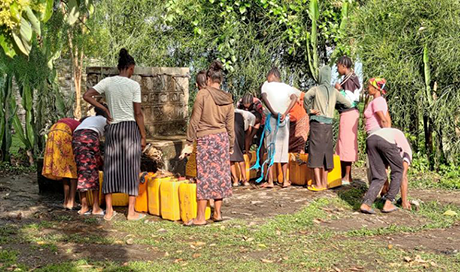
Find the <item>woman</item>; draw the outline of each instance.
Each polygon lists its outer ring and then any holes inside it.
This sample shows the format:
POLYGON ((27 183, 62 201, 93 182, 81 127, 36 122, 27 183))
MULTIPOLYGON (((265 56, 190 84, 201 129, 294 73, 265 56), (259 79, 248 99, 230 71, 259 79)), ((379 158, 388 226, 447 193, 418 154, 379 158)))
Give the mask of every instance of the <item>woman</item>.
POLYGON ((305 110, 303 106, 303 101, 305 93, 301 92, 299 98, 299 99, 289 113, 290 117, 289 119, 290 123, 289 142, 289 153, 297 153, 304 154, 305 152, 306 141, 307 141, 310 128, 309 125, 309 117, 305 110))
POLYGON ((242 114, 238 112, 234 112, 234 129, 235 133, 234 148, 234 152, 230 156, 231 167, 232 179, 233 187, 238 187, 241 181, 246 186, 248 182, 246 177, 245 164, 243 152, 245 139, 244 118, 242 114), (240 167, 240 173, 242 180, 240 180, 237 174, 236 167, 240 167))
POLYGON ((80 193, 81 203, 80 215, 87 215, 91 214, 96 215, 104 215, 104 211, 99 206, 99 167, 102 163, 100 148, 100 137, 104 136, 105 127, 107 123, 107 119, 105 117, 105 112, 99 108, 95 108, 96 116, 86 117, 74 132, 72 144, 76 162, 78 179, 77 189, 80 193), (89 209, 87 199, 87 193, 91 193, 93 201, 92 211, 89 209))
POLYGON ((230 153, 233 153, 234 137, 234 109, 231 94, 225 92, 220 89, 221 84, 223 80, 223 65, 218 61, 214 61, 210 66, 207 72, 207 87, 198 92, 194 105, 187 132, 187 142, 186 146, 182 152, 182 157, 191 153, 193 141, 197 140, 197 195, 198 207, 197 218, 185 223, 186 226, 199 226, 206 225, 205 215, 205 211, 207 203, 210 199, 214 199, 214 208, 213 221, 217 222, 222 221, 221 207, 223 198, 230 197, 232 193, 230 169, 230 153))
POLYGON ((340 115, 339 132, 336 150, 337 155, 340 157, 342 170, 342 185, 349 185, 352 180, 352 176, 351 171, 352 167, 352 163, 358 161, 358 142, 357 137, 358 133, 359 113, 356 105, 359 103, 360 91, 361 86, 358 78, 351 68, 353 64, 350 58, 343 56, 337 61, 337 68, 339 75, 344 77, 341 83, 336 83, 335 88, 341 92, 352 104, 352 108, 348 109, 340 110, 340 115))
POLYGON ((133 57, 128 54, 127 49, 120 49, 118 64, 119 75, 105 78, 92 88, 85 93, 84 98, 87 102, 97 108, 104 110, 110 124, 106 129, 106 140, 104 162, 104 174, 102 191, 105 195, 106 205, 106 211, 105 220, 111 220, 116 214, 112 206, 112 193, 125 193, 129 195, 129 199, 127 220, 140 220, 146 216, 135 212, 135 200, 138 193, 141 153, 146 144, 146 135, 144 123, 144 117, 141 108, 141 92, 140 85, 135 81, 130 79, 134 71, 135 63, 133 57), (104 93, 108 106, 108 110, 93 97, 104 93))
MULTIPOLYGON (((253 140, 255 140, 255 144, 259 144, 264 128, 266 117, 264 111, 264 107, 260 99, 254 97, 251 93, 247 93, 237 102, 237 107, 239 110, 243 110, 251 112, 255 115, 260 115, 259 122, 257 122, 252 129, 250 135, 246 139, 246 143, 250 138, 250 142, 245 145, 246 154, 249 156, 248 150, 250 149, 250 145, 254 144, 253 140)), ((264 154, 264 147, 262 146, 261 150, 261 154, 264 154)))
POLYGON ((319 85, 310 89, 305 95, 304 102, 304 107, 310 116, 310 141, 308 157, 308 167, 314 169, 315 185, 308 186, 308 190, 317 192, 327 190, 328 188, 328 172, 334 168, 333 155, 333 135, 332 126, 334 115, 334 111, 337 104, 344 108, 351 108, 351 103, 330 84, 331 78, 331 69, 327 65, 321 68, 318 80, 319 85))
POLYGON ((72 136, 75 129, 79 126, 80 122, 70 118, 65 118, 60 120, 52 126, 47 139, 44 157, 42 173, 43 176, 49 179, 56 180, 63 180, 64 190, 64 200, 63 207, 68 210, 76 209, 75 197, 77 184, 77 169, 72 148, 72 136))
POLYGON ((387 81, 383 78, 371 78, 369 81, 368 90, 368 94, 373 97, 373 100, 369 103, 365 109, 364 113, 365 121, 365 129, 367 134, 369 135, 373 132, 381 128, 390 127, 390 121, 387 114, 388 110, 388 106, 386 100, 382 95, 386 94, 385 85, 387 81))

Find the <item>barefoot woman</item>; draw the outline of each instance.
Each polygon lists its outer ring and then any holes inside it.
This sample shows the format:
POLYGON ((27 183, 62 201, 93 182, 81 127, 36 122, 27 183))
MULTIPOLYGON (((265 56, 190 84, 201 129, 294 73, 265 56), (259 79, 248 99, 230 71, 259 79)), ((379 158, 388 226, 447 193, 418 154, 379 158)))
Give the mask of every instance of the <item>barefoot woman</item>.
POLYGON ((221 207, 223 198, 230 197, 232 194, 230 168, 230 153, 232 153, 234 141, 234 109, 231 94, 225 92, 220 89, 221 84, 223 80, 223 67, 220 62, 214 61, 210 66, 207 72, 207 87, 199 91, 196 97, 191 118, 187 132, 187 144, 183 151, 183 155, 190 154, 192 149, 192 145, 195 140, 197 141, 197 153, 196 157, 197 165, 197 191, 198 209, 197 218, 185 223, 186 226, 202 225, 206 225, 205 215, 205 211, 207 203, 210 199, 214 199, 214 210, 213 221, 222 221, 221 207))
POLYGON ((85 93, 84 98, 87 102, 98 108, 105 110, 110 123, 106 130, 106 142, 104 164, 104 171, 103 186, 102 190, 105 195, 106 205, 106 214, 104 219, 111 220, 116 214, 113 209, 112 204, 112 193, 125 193, 129 195, 128 220, 137 220, 142 219, 145 215, 136 213, 134 209, 135 200, 138 193, 141 151, 146 146, 146 134, 144 124, 144 118, 141 109, 141 92, 140 85, 136 82, 130 79, 134 71, 135 63, 133 57, 129 55, 126 49, 121 49, 118 63, 119 75, 105 78, 92 88, 85 93), (109 111, 93 98, 100 94, 105 94, 109 111))

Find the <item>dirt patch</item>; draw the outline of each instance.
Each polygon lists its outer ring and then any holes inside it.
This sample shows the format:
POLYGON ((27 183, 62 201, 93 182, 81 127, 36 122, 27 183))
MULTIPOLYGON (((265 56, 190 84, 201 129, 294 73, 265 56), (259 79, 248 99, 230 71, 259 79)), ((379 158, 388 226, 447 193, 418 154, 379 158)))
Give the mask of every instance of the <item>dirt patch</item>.
POLYGON ((446 229, 428 230, 415 233, 406 233, 393 235, 389 235, 384 237, 375 237, 374 239, 385 241, 397 248, 413 251, 433 252, 438 254, 453 255, 460 253, 460 223, 450 228, 446 229))
POLYGON ((409 191, 409 196, 413 198, 419 199, 425 202, 437 201, 443 204, 452 204, 458 206, 460 206, 460 191, 456 191, 438 190, 434 189, 428 190, 417 189, 413 189, 409 191))

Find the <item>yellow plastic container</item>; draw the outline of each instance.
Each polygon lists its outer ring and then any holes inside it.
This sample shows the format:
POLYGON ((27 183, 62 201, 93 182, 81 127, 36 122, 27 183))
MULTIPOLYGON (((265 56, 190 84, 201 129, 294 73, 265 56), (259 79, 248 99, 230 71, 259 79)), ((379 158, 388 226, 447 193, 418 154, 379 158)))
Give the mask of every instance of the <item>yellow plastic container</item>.
POLYGON ((188 157, 188 161, 187 161, 185 173, 187 178, 195 178, 197 174, 196 155, 196 144, 195 142, 192 154, 188 157))
MULTIPOLYGON (((328 188, 334 188, 342 185, 342 180, 341 167, 340 158, 338 155, 334 155, 333 158, 334 167, 328 174, 328 188)), ((309 186, 313 183, 314 175, 313 169, 307 168, 310 170, 310 174, 308 177, 307 182, 309 186)))
MULTIPOLYGON (((127 194, 121 193, 115 193, 113 194, 112 195, 112 205, 115 206, 127 206, 129 201, 129 197, 127 194)), ((99 206, 100 204, 101 206, 104 201, 104 195, 102 194, 103 176, 103 172, 99 170, 99 206)), ((87 197, 89 205, 92 205, 93 201, 92 194, 87 193, 87 197)))
MULTIPOLYGON (((197 210, 196 187, 195 183, 184 182, 179 185, 179 191, 180 213, 180 217, 183 222, 187 222, 197 217, 197 210)), ((211 209, 208 201, 208 205, 205 211, 205 216, 206 220, 210 219, 211 215, 211 209)))
MULTIPOLYGON (((273 179, 279 183, 283 183, 284 182, 284 178, 283 176, 281 163, 275 163, 273 164, 274 168, 274 175, 273 179)), ((287 173, 287 178, 289 181, 290 175, 290 171, 289 166, 288 164, 287 173)))
POLYGON ((307 181, 312 179, 311 174, 311 169, 307 168, 308 154, 289 153, 289 172, 290 180, 293 184, 303 186, 307 184, 307 181))
POLYGON ((161 215, 161 211, 160 190, 160 186, 162 182, 168 181, 172 178, 170 177, 157 177, 153 178, 150 178, 147 183, 148 201, 148 212, 153 215, 159 216, 161 215))
MULTIPOLYGON (((148 212, 148 189, 147 191, 148 185, 148 181, 153 178, 155 177, 155 173, 151 172, 150 172, 146 174, 144 183, 139 182, 139 190, 137 198, 136 196, 135 209, 136 211, 141 213, 148 212)), ((142 176, 143 172, 139 175, 142 176)))
POLYGON ((176 221, 181 219, 180 211, 179 192, 179 187, 183 182, 176 179, 171 179, 173 180, 161 182, 160 187, 160 200, 161 218, 169 220, 176 221))

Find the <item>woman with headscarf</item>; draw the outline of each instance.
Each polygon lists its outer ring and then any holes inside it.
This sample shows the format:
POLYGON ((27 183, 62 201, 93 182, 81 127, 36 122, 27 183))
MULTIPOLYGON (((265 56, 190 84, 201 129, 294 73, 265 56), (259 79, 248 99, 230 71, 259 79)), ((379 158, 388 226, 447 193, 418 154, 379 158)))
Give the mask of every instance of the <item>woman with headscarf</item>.
POLYGON ((336 83, 335 88, 341 92, 352 104, 352 107, 348 109, 339 109, 340 114, 339 133, 337 141, 336 150, 337 155, 340 156, 342 172, 342 185, 348 185, 352 180, 351 167, 352 169, 352 163, 358 161, 358 133, 359 113, 357 106, 359 102, 361 85, 357 76, 353 71, 352 67, 353 65, 352 60, 346 56, 341 56, 337 62, 337 68, 339 75, 344 76, 343 80, 339 83, 336 83))
POLYGON ((197 145, 197 153, 196 157, 197 165, 197 196, 198 208, 197 217, 188 222, 184 222, 186 226, 199 226, 206 225, 205 212, 207 203, 210 199, 214 199, 214 210, 213 221, 216 222, 222 221, 222 217, 221 208, 223 199, 231 196, 232 192, 230 168, 230 154, 233 153, 233 148, 235 135, 234 128, 234 109, 232 95, 220 89, 223 79, 223 65, 218 61, 214 61, 210 66, 207 72, 207 87, 198 92, 193 108, 192 114, 187 132, 187 143, 181 155, 181 159, 193 151, 192 144, 196 139, 197 145))
POLYGON ((382 96, 386 94, 385 84, 386 86, 386 80, 383 78, 370 78, 368 86, 368 95, 372 96, 373 98, 371 102, 369 102, 365 109, 364 113, 365 121, 365 130, 368 135, 377 130, 381 128, 390 127, 391 123, 388 113, 388 106, 385 98, 382 96))
POLYGON ((319 85, 310 89, 305 95, 304 102, 304 108, 310 116, 310 140, 308 162, 308 167, 314 169, 315 183, 307 188, 312 191, 320 191, 327 190, 328 184, 327 179, 328 171, 334 169, 333 156, 333 140, 332 125, 335 107, 337 103, 341 104, 344 108, 350 108, 351 104, 340 92, 330 85, 331 79, 331 68, 325 65, 320 71, 318 79, 319 85), (321 167, 323 171, 321 176, 321 167))

